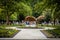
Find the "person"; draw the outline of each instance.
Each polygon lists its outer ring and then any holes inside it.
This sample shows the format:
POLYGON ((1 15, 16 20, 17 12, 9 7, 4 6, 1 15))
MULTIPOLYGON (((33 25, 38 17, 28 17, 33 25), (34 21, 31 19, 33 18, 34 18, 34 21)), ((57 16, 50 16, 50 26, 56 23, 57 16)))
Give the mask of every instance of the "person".
POLYGON ((26 24, 29 25, 29 21, 26 21, 26 24))

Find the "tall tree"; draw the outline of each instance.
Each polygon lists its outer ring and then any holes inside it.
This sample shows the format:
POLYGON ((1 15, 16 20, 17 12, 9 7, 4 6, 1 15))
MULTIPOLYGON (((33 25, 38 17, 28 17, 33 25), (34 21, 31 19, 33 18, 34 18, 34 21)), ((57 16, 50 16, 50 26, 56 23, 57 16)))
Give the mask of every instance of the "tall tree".
POLYGON ((48 2, 48 7, 49 5, 52 9, 52 12, 53 16, 52 14, 53 18, 52 16, 53 20, 55 26, 55 22, 57 18, 60 18, 58 17, 59 15, 57 17, 57 13, 58 15, 60 10, 60 4, 59 6, 60 2, 59 0, 47 0, 48 2))
POLYGON ((0 8, 2 8, 3 9, 2 14, 3 12, 6 16, 6 23, 9 24, 9 19, 11 14, 13 14, 16 10, 16 2, 18 1, 14 0, 0 0, 0 8))
POLYGON ((18 15, 17 17, 19 21, 22 21, 24 17, 29 16, 33 15, 32 14, 32 8, 27 4, 23 2, 19 2, 18 4, 17 2, 17 7, 20 9, 17 11, 18 15), (22 18, 22 16, 23 16, 23 17, 22 18))

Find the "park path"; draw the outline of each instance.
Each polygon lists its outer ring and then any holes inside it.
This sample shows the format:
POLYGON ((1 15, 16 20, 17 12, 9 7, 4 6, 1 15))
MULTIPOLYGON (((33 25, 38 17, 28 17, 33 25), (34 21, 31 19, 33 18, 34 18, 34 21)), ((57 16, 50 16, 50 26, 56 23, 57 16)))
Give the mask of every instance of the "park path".
POLYGON ((47 37, 39 30, 41 29, 20 29, 21 31, 12 38, 17 39, 47 39, 47 37))

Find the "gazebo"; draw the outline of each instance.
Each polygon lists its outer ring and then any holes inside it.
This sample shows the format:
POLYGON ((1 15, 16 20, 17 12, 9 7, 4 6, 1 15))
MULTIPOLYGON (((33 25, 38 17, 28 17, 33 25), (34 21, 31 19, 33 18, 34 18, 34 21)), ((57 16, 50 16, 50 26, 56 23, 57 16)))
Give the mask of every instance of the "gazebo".
POLYGON ((37 23, 41 23, 41 20, 42 22, 45 18, 45 16, 43 15, 39 15, 41 16, 37 17, 37 23))
POLYGON ((25 21, 26 27, 35 27, 36 25, 36 18, 32 16, 27 16, 26 18, 25 16, 25 21))
POLYGON ((36 21, 36 18, 32 16, 27 16, 25 19, 25 21, 36 21))

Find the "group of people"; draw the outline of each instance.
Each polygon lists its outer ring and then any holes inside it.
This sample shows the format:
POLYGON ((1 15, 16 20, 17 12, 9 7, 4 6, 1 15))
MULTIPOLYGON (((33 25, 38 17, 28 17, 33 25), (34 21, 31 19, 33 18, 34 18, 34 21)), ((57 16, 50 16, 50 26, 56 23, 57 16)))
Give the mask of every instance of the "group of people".
POLYGON ((26 22, 25 21, 26 25, 35 25, 37 23, 34 21, 29 21, 31 22, 27 21, 26 22))
POLYGON ((25 21, 24 24, 26 24, 26 27, 36 27, 36 21, 25 21))

